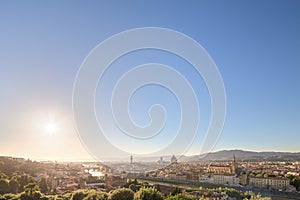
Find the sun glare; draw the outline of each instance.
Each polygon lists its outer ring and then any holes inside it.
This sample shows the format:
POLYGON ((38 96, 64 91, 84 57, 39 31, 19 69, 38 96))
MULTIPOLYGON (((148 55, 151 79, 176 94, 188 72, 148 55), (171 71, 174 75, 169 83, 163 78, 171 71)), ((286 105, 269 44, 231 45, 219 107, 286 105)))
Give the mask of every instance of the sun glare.
POLYGON ((47 123, 45 126, 45 130, 47 133, 52 135, 52 133, 53 135, 56 131, 57 133, 58 127, 55 123, 51 122, 47 123))

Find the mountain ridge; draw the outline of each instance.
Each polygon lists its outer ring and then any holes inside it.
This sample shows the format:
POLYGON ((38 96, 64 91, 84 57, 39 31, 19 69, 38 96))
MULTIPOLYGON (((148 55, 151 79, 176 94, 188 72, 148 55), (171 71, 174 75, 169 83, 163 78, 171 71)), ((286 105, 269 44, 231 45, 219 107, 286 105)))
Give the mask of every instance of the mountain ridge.
POLYGON ((260 151, 262 152, 244 150, 236 149, 232 150, 222 150, 205 154, 198 155, 186 156, 182 157, 181 161, 209 161, 207 160, 218 161, 216 160, 223 161, 232 160, 233 156, 234 154, 237 160, 246 161, 271 160, 269 161, 300 161, 300 152, 287 152, 265 151, 260 151))

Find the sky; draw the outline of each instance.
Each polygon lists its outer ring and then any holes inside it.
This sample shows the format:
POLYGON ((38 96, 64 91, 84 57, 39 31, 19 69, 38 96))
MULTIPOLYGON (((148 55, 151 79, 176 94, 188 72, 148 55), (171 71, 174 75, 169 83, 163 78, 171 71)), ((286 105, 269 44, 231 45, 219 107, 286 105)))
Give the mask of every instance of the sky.
MULTIPOLYGON (((63 160, 87 160, 95 157, 83 139, 85 133, 78 133, 72 110, 72 92, 77 73, 84 60, 95 47, 111 36, 130 29, 148 27, 159 27, 175 30, 188 36, 200 44, 212 58, 222 77, 226 93, 226 117, 222 133, 213 150, 238 149, 261 151, 279 151, 300 152, 300 72, 300 1, 280 1, 181 1, 15 1, 1 0, 0 6, 0 155, 4 155, 40 159, 63 160)), ((200 115, 200 124, 197 136, 188 150, 187 155, 201 153, 201 146, 209 123, 211 111, 210 95, 202 78, 198 77, 190 64, 173 54, 157 50, 146 49, 125 55, 112 64, 110 69, 106 71, 96 90, 95 97, 95 113, 100 122, 109 118, 107 106, 115 84, 123 74, 134 66, 146 63, 162 63, 171 66, 189 80, 199 101, 200 115)), ((134 154, 148 148, 160 148, 173 137, 180 123, 180 102, 171 91, 158 85, 153 84, 142 88, 133 95, 128 104, 131 120, 142 127, 152 122, 147 112, 151 105, 160 103, 168 113, 162 137, 150 142, 143 147, 119 137, 113 130, 104 132, 111 143, 134 154)))

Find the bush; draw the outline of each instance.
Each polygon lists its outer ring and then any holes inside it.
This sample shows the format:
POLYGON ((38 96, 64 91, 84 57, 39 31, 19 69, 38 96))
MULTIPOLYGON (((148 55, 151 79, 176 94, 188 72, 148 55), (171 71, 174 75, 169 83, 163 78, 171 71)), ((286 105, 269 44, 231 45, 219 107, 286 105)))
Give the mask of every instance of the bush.
POLYGON ((111 192, 109 196, 108 200, 133 200, 134 198, 134 194, 132 190, 127 188, 120 188, 122 189, 118 189, 111 192))
POLYGON ((19 195, 8 193, 9 194, 4 194, 3 197, 4 199, 9 200, 16 200, 20 198, 19 195))
POLYGON ((91 190, 93 191, 89 191, 88 195, 82 200, 107 200, 109 195, 107 193, 99 191, 91 190))
POLYGON ((166 200, 197 200, 197 198, 193 196, 180 194, 177 194, 173 196, 169 196, 166 200))
POLYGON ((73 192, 70 200, 83 200, 88 194, 86 191, 82 190, 78 190, 74 192, 73 192))
POLYGON ((21 193, 20 198, 22 200, 47 200, 49 199, 45 196, 39 191, 32 191, 34 192, 26 193, 27 192, 21 193))
POLYGON ((68 190, 64 192, 60 195, 57 197, 61 197, 60 198, 68 200, 71 199, 72 195, 73 192, 68 190))
POLYGON ((130 188, 133 192, 137 192, 141 187, 141 185, 131 184, 129 186, 129 190, 130 188))
POLYGON ((136 194, 135 193, 134 200, 163 200, 163 196, 162 193, 161 193, 154 188, 150 187, 151 188, 146 188, 145 187, 141 188, 136 194))

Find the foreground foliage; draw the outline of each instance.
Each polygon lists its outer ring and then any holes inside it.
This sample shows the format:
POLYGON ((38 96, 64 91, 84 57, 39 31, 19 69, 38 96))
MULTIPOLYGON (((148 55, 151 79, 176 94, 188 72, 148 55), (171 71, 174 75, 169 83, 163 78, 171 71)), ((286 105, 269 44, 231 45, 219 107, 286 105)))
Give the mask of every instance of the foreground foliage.
POLYGON ((227 195, 233 199, 242 200, 268 200, 272 199, 267 197, 263 197, 259 194, 256 194, 252 192, 243 192, 230 188, 213 188, 215 189, 200 188, 195 192, 199 195, 197 197, 190 195, 179 193, 171 193, 166 197, 160 192, 156 188, 149 186, 148 187, 142 186, 139 190, 135 192, 128 188, 122 188, 114 190, 107 192, 92 190, 87 190, 67 191, 61 194, 57 195, 46 195, 39 191, 39 188, 33 184, 29 184, 24 192, 17 194, 13 194, 9 193, 0 195, 0 199, 11 200, 165 200, 207 200, 212 199, 204 195, 209 195, 213 194, 218 196, 227 195))
POLYGON ((150 188, 142 187, 139 191, 135 193, 134 200, 162 200, 164 199, 163 194, 156 189, 151 187, 150 188))

